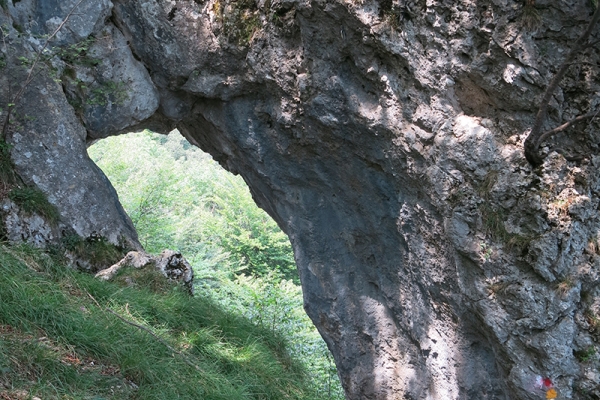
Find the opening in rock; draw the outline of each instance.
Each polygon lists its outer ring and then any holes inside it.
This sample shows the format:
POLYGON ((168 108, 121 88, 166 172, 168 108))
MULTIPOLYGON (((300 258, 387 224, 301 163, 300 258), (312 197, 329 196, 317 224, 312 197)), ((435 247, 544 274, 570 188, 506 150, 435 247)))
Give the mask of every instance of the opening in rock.
POLYGON ((137 229, 141 243, 148 252, 156 254, 165 249, 179 250, 194 268, 196 293, 210 298, 229 310, 242 315, 269 330, 278 331, 289 339, 292 354, 303 361, 322 393, 322 399, 343 399, 343 394, 332 359, 325 344, 303 310, 302 296, 289 239, 265 212, 256 206, 243 179, 226 171, 207 154, 190 144, 176 130, 167 136, 145 131, 101 140, 88 149, 89 155, 105 173, 117 191, 121 203, 137 229))

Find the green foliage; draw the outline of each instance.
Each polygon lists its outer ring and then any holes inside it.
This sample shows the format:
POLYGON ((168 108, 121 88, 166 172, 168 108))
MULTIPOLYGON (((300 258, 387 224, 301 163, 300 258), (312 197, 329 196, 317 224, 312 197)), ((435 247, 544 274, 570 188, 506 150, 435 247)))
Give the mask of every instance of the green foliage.
MULTIPOLYGON (((157 253, 167 248, 181 251, 194 267, 196 291, 234 314, 244 316, 255 325, 273 334, 282 335, 287 338, 290 351, 310 372, 310 379, 318 390, 318 399, 343 399, 343 394, 333 361, 326 345, 304 312, 302 295, 289 240, 272 219, 255 205, 248 189, 243 180, 226 172, 206 154, 191 145, 176 132, 166 136, 146 132, 109 138, 98 142, 88 149, 91 158, 100 166, 116 188, 122 203, 135 225, 142 243, 148 252, 157 253)), ((169 291, 167 287, 158 291, 169 291)))
POLYGON ((27 57, 23 56, 19 56, 18 59, 22 65, 28 68, 32 66, 33 60, 32 60, 27 57))
POLYGON ((225 171, 206 154, 191 146, 178 134, 172 134, 167 137, 146 132, 104 139, 88 149, 90 155, 108 176, 119 194, 121 202, 131 218, 139 234, 141 243, 150 253, 158 253, 166 248, 173 248, 182 252, 197 269, 213 268, 218 264, 222 270, 264 275, 273 270, 279 270, 285 278, 298 280, 291 248, 288 238, 265 212, 257 208, 243 179, 233 176, 225 171))
POLYGON ((129 95, 126 89, 126 85, 122 82, 107 81, 100 84, 100 86, 90 89, 86 101, 88 105, 96 105, 105 106, 111 103, 122 105, 129 99, 129 95))
POLYGON ((76 66, 81 66, 91 68, 95 67, 101 63, 101 59, 94 57, 90 54, 90 50, 96 41, 95 36, 91 36, 81 41, 70 45, 53 47, 48 56, 48 61, 53 57, 57 56, 67 64, 60 77, 56 77, 56 81, 67 81, 75 93, 70 92, 69 101, 72 106, 77 109, 82 109, 84 103, 90 106, 105 106, 111 103, 118 105, 123 105, 129 98, 125 83, 120 81, 102 81, 89 85, 77 77, 76 66))
POLYGON ((57 223, 60 217, 58 211, 54 205, 49 202, 45 194, 39 189, 32 187, 15 187, 8 194, 9 198, 17 204, 20 208, 29 213, 36 213, 44 217, 48 222, 57 223))
POLYGON ((89 237, 85 239, 76 234, 65 235, 61 240, 61 243, 65 249, 72 253, 77 257, 90 262, 93 266, 106 268, 117 262, 123 257, 125 253, 124 249, 114 245, 103 237, 99 236, 89 237))
POLYGON ((100 59, 89 56, 88 52, 90 48, 96 41, 95 37, 91 36, 79 42, 61 47, 57 47, 53 49, 53 53, 70 65, 81 65, 89 67, 97 66, 101 61, 100 59))
POLYGON ((581 362, 587 362, 593 359, 593 358, 596 354, 596 348, 593 346, 591 346, 586 349, 579 351, 574 352, 575 357, 581 362))
POLYGON ((261 27, 261 23, 255 1, 245 0, 217 0, 213 6, 213 10, 219 17, 222 23, 225 36, 231 41, 236 43, 241 46, 247 46, 251 40, 254 33, 261 27))
POLYGON ((322 399, 312 389, 304 369, 286 351, 284 338, 227 311, 208 299, 189 297, 179 291, 158 295, 145 290, 99 281, 89 275, 61 267, 45 254, 31 249, 0 247, 0 384, 7 395, 21 393, 46 399, 142 399, 146 400, 171 399, 235 400, 264 399, 322 399))
POLYGON ((205 276, 196 278, 199 286, 197 290, 224 307, 246 317, 255 324, 268 330, 274 334, 281 332, 288 340, 288 348, 293 357, 302 361, 310 373, 311 380, 316 388, 320 399, 344 399, 344 394, 340 384, 335 365, 326 345, 303 310, 301 288, 290 280, 282 279, 282 275, 276 271, 271 271, 268 275, 261 277, 252 277, 240 274, 234 281, 213 275, 210 280, 205 276))
POLYGON ((5 11, 7 11, 8 7, 7 2, 7 0, 0 0, 0 7, 5 11))

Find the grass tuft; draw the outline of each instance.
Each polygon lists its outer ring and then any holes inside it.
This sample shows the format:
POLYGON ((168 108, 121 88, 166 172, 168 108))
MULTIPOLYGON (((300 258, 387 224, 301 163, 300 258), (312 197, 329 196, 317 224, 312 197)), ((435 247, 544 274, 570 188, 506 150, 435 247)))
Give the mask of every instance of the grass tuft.
POLYGON ((503 243, 507 249, 518 249, 522 250, 526 248, 531 241, 531 238, 518 234, 509 232, 506 228, 505 223, 507 217, 503 209, 493 206, 487 201, 479 205, 479 209, 486 234, 490 236, 495 241, 503 243))
POLYGON ((586 349, 574 352, 574 354, 579 361, 582 362, 587 362, 592 360, 596 354, 596 348, 593 346, 591 346, 587 348, 586 349))
POLYGON ((45 254, 25 246, 13 247, 0 246, 0 386, 2 395, 15 397, 25 393, 25 398, 60 399, 202 399, 206 400, 267 399, 317 399, 306 373, 287 353, 285 339, 253 324, 244 318, 226 312, 207 299, 192 298, 179 291, 170 291, 162 296, 143 289, 99 281, 89 275, 62 267, 45 254))
POLYGON ((179 284, 175 281, 167 279, 157 268, 151 267, 139 268, 134 268, 130 267, 122 268, 112 281, 122 286, 130 286, 144 288, 154 293, 165 294, 177 288, 179 284))
POLYGON ((27 213, 36 213, 42 216, 49 222, 54 224, 58 222, 60 215, 54 205, 49 202, 45 194, 39 189, 31 187, 15 187, 8 194, 9 198, 13 201, 27 213))

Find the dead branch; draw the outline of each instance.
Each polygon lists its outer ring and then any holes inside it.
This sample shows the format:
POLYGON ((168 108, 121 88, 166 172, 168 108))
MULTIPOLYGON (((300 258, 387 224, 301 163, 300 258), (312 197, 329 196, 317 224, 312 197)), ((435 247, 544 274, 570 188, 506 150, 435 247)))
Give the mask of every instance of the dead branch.
POLYGON ((20 100, 26 89, 33 79, 34 77, 34 70, 50 42, 66 24, 75 11, 84 0, 79 0, 70 11, 53 32, 46 40, 41 50, 38 51, 26 78, 25 82, 10 103, 6 115, 2 130, 2 137, 6 137, 12 111, 20 100))
POLYGON ((547 131, 541 134, 539 139, 540 143, 549 137, 555 134, 563 131, 575 124, 594 117, 597 116, 600 110, 596 111, 593 111, 583 115, 581 115, 553 129, 547 131))
POLYGON ((549 104, 555 92, 575 57, 584 49, 587 47, 587 41, 600 17, 600 7, 597 7, 586 29, 573 45, 571 50, 561 65, 559 70, 552 79, 545 92, 539 107, 534 124, 524 144, 524 151, 526 159, 534 166, 538 166, 543 162, 543 158, 539 152, 540 146, 544 139, 552 135, 547 132, 541 132, 547 116, 549 104))

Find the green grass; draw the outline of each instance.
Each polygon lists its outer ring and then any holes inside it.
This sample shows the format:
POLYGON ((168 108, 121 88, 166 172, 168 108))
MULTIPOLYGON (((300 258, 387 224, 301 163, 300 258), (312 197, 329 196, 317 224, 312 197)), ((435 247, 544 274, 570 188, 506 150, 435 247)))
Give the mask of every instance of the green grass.
POLYGON ((22 208, 26 213, 37 213, 42 216, 48 221, 52 223, 57 223, 60 217, 58 211, 54 205, 50 203, 44 193, 39 189, 32 187, 15 187, 8 194, 9 198, 22 208))
POLYGON ((307 374, 287 353, 284 339, 220 308, 206 299, 189 297, 176 287, 164 294, 158 294, 138 288, 98 281, 89 275, 64 268, 47 255, 27 247, 12 248, 0 244, 0 396, 17 397, 21 393, 47 399, 201 399, 205 400, 265 399, 316 399, 307 374))

